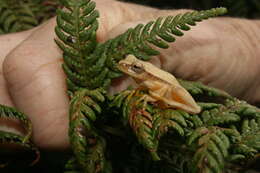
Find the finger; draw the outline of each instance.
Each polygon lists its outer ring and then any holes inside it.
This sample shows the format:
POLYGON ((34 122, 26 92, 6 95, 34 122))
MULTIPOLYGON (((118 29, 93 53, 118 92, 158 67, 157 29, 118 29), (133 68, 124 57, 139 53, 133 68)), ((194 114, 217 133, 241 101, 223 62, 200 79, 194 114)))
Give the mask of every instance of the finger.
POLYGON ((11 96, 16 106, 22 111, 27 114, 33 123, 34 139, 37 145, 44 148, 48 147, 55 148, 62 148, 68 146, 68 139, 67 135, 68 123, 68 99, 66 95, 66 86, 64 81, 65 76, 61 68, 62 59, 61 54, 53 39, 55 35, 53 31, 53 26, 56 24, 54 19, 35 30, 31 35, 9 54, 4 62, 4 73, 11 96))
MULTIPOLYGON (((218 63, 223 63, 220 59, 224 57, 218 57, 220 49, 216 32, 217 32, 213 25, 211 21, 206 21, 202 23, 200 23, 195 27, 194 27, 188 32, 184 32, 185 36, 181 37, 182 38, 173 35, 176 39, 176 41, 172 43, 168 43, 170 48, 166 49, 161 49, 157 47, 150 45, 155 49, 160 50, 160 55, 151 58, 152 63, 161 68, 172 73, 177 77, 189 80, 198 80, 202 81, 206 84, 212 82, 215 78, 208 78, 209 72, 215 68, 218 63)), ((125 23, 118 26, 112 29, 108 34, 106 39, 110 39, 115 37, 125 32, 129 28, 133 28, 141 23, 145 24, 155 19, 151 19, 149 20, 144 20, 125 23)), ((124 78, 120 78, 122 79, 117 80, 115 85, 111 89, 112 94, 116 91, 127 87, 126 83, 131 83, 133 82, 128 80, 125 84, 124 78)), ((180 11, 159 11, 155 14, 149 16, 162 16, 173 15, 184 13, 188 11, 182 10, 180 11)), ((228 64, 218 64, 224 68, 228 68, 228 64)), ((219 73, 215 75, 220 75, 219 73)), ((231 61, 232 59, 227 60, 231 61)))
MULTIPOLYGON (((254 49, 258 38, 252 36, 245 26, 251 26, 252 31, 256 29, 252 22, 247 20, 224 18, 215 18, 199 23, 189 31, 184 33, 184 37, 180 38, 176 37, 176 42, 168 44, 170 45, 169 49, 164 50, 160 49, 161 54, 157 57, 161 66, 161 68, 174 74, 176 77, 188 80, 194 80, 203 82, 205 84, 222 89, 228 92, 232 95, 253 102, 257 100, 256 95, 259 84, 258 80, 255 80, 259 72, 259 64, 256 57, 259 54, 251 50, 258 50, 258 48, 254 49), (233 25, 237 25, 236 29, 233 25)), ((119 34, 123 33, 127 28, 136 26, 138 24, 134 22, 123 24, 116 28, 112 29, 107 39, 112 38, 119 34)), ((111 90, 113 92, 121 89, 121 87, 117 86, 111 90)), ((124 89, 127 86, 121 85, 124 89)))
POLYGON ((145 6, 133 4, 134 3, 129 3, 121 2, 113 0, 105 0, 107 1, 100 0, 96 0, 97 8, 99 10, 100 14, 99 21, 100 25, 98 31, 97 37, 98 41, 102 42, 106 40, 107 36, 108 33, 115 27, 121 24, 142 19, 154 17, 152 16, 157 13, 155 12, 159 10, 157 9, 145 6))
POLYGON ((6 82, 4 78, 3 73, 2 65, 5 58, 8 53, 15 47, 19 44, 30 35, 33 31, 34 30, 28 30, 30 31, 26 31, 17 33, 7 34, 0 36, 0 65, 1 63, 0 70, 0 104, 11 106, 13 106, 13 104, 9 95, 8 91, 6 87, 6 82))

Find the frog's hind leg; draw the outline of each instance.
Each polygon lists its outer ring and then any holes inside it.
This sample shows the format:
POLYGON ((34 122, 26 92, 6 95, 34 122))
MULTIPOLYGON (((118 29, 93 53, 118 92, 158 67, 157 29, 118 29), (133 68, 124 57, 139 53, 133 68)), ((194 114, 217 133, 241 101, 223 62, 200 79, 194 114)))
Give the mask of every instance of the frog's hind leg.
POLYGON ((143 109, 145 109, 147 105, 147 102, 156 102, 162 99, 160 98, 163 97, 165 94, 166 93, 168 92, 168 87, 161 87, 161 88, 154 91, 149 90, 149 94, 147 94, 143 95, 140 99, 140 101, 143 101, 143 109), (158 97, 153 97, 156 95, 158 97))
POLYGON ((147 102, 155 102, 156 100, 150 96, 146 94, 145 94, 139 98, 136 103, 138 104, 143 101, 142 109, 145 110, 146 106, 147 106, 147 102))
POLYGON ((160 89, 153 91, 149 91, 149 94, 152 99, 153 97, 153 100, 158 101, 160 101, 164 99, 166 94, 168 93, 169 89, 169 87, 165 86, 163 87, 160 88, 160 89))

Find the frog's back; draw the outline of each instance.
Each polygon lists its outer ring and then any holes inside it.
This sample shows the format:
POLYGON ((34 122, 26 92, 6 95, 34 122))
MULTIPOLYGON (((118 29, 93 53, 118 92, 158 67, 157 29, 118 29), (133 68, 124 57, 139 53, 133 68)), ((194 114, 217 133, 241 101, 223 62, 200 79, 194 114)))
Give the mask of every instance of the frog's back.
POLYGON ((179 85, 178 81, 176 79, 173 75, 168 72, 164 71, 158 67, 154 65, 149 62, 140 60, 135 57, 134 55, 130 54, 129 54, 126 59, 129 64, 134 63, 138 63, 143 65, 146 72, 147 72, 146 76, 149 80, 149 78, 153 80, 157 80, 162 82, 166 84, 172 85, 176 85, 175 86, 179 85))
POLYGON ((177 80, 173 75, 166 71, 161 70, 159 67, 157 67, 154 65, 148 62, 143 62, 146 67, 147 72, 152 75, 153 75, 154 78, 163 82, 167 83, 171 85, 179 85, 178 81, 177 80))

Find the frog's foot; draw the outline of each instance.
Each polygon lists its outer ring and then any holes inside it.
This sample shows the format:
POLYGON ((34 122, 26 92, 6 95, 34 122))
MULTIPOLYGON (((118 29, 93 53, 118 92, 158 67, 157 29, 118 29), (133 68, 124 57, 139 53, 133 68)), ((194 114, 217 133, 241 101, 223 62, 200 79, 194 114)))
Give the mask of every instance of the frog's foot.
POLYGON ((133 96, 137 94, 137 91, 136 90, 132 90, 132 92, 131 90, 126 98, 126 101, 129 102, 129 101, 133 96))
POLYGON ((142 110, 146 110, 145 109, 147 106, 147 102, 155 102, 156 100, 149 96, 150 95, 145 94, 143 95, 137 100, 136 105, 140 103, 141 102, 143 102, 142 109, 142 110))

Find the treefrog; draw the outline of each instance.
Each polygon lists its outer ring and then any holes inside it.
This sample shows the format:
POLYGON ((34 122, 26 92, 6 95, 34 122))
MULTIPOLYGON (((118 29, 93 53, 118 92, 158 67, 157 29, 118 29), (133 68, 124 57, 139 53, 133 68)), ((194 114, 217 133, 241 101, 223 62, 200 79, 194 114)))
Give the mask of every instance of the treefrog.
POLYGON ((139 86, 140 88, 144 88, 148 90, 148 94, 146 98, 148 102, 156 102, 158 101, 167 107, 175 108, 180 109, 192 114, 198 114, 201 110, 187 90, 182 87, 173 75, 165 71, 164 71, 150 63, 138 59, 133 55, 126 55, 126 58, 118 62, 118 66, 119 70, 127 74, 133 78, 139 86))

